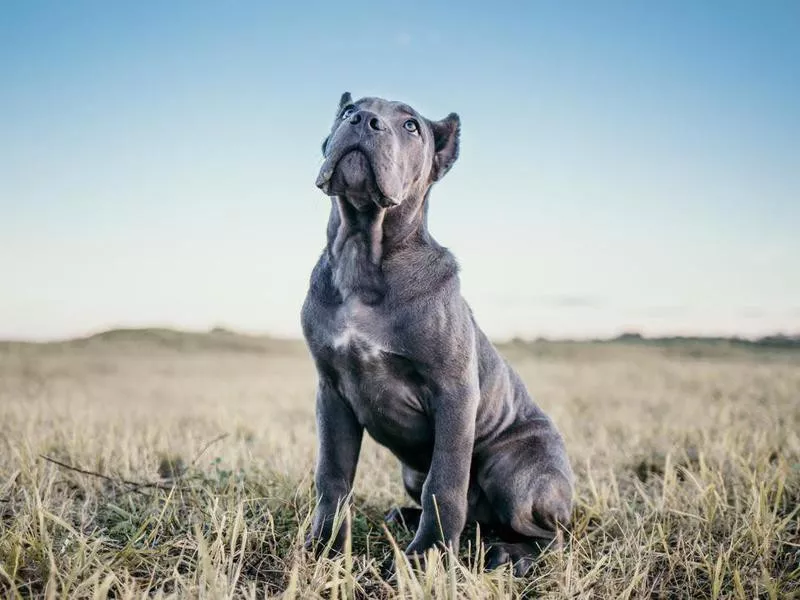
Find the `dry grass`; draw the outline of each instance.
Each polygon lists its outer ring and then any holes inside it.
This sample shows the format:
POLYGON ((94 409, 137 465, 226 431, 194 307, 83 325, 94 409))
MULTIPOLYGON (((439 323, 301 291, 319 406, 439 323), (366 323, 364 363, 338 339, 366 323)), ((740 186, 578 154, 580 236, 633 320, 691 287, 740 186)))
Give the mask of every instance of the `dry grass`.
POLYGON ((188 338, 152 332, 102 337, 78 343, 48 345, 0 345, 0 596, 11 598, 265 597, 500 597, 533 595, 545 597, 785 598, 800 595, 800 352, 713 352, 705 356, 640 346, 509 346, 504 349, 538 399, 564 432, 577 476, 577 502, 567 548, 543 558, 530 578, 514 580, 507 569, 485 574, 478 564, 474 529, 464 534, 461 561, 431 562, 423 571, 401 571, 394 583, 379 578, 378 563, 412 536, 395 526, 385 533, 381 517, 392 505, 405 503, 396 462, 373 442, 364 445, 356 485, 353 552, 335 560, 313 561, 300 549, 313 498, 311 477, 315 444, 313 416, 314 372, 302 344, 239 339, 226 333, 188 338), (110 476, 108 480, 67 470, 39 458, 39 454, 110 476), (134 487, 120 480, 158 482, 158 486, 134 487))

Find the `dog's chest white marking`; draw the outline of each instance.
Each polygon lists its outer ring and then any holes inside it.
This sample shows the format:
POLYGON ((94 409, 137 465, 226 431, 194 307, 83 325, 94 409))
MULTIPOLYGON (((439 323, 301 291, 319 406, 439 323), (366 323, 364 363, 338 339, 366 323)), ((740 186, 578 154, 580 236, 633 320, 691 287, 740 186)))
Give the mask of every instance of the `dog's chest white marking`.
POLYGON ((332 345, 335 350, 345 350, 353 348, 364 357, 370 359, 378 358, 386 350, 374 334, 375 325, 368 326, 365 322, 375 317, 370 314, 374 310, 355 299, 348 301, 340 308, 337 321, 339 326, 337 332, 333 335, 332 345))

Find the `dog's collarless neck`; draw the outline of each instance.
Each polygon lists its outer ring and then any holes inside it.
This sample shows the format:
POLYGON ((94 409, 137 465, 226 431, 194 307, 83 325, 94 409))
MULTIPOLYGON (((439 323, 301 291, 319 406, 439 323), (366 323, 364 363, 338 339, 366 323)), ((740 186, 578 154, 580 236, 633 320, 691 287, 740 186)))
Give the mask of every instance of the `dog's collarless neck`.
POLYGON ((383 222, 386 210, 375 205, 358 211, 346 198, 336 196, 333 200, 333 205, 328 227, 328 238, 327 251, 332 269, 332 283, 344 301, 354 296, 365 304, 372 305, 379 303, 385 294, 386 285, 381 269, 383 254, 383 222))

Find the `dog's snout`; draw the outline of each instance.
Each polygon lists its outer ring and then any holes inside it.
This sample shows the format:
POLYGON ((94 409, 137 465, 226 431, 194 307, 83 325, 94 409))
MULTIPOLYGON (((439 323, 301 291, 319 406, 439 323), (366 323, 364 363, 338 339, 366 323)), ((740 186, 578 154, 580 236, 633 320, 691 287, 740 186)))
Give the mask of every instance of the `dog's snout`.
POLYGON ((361 110, 353 114, 348 121, 351 125, 358 125, 362 122, 364 127, 368 127, 370 130, 378 132, 386 130, 386 126, 382 119, 373 113, 368 111, 361 110))

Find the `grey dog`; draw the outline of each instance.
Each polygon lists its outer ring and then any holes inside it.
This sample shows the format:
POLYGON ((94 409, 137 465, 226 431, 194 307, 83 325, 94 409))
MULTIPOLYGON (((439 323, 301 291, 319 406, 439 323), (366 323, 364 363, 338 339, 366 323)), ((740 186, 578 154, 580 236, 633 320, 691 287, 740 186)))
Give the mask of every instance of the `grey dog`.
POLYGON ((323 149, 324 161, 315 185, 332 198, 326 246, 313 271, 302 311, 303 332, 318 371, 316 407, 319 446, 315 477, 317 504, 307 545, 319 550, 326 543, 341 551, 350 526, 347 518, 337 531, 334 516, 349 502, 364 430, 401 460, 404 488, 421 507, 395 510, 390 517, 415 522, 416 533, 405 554, 416 557, 433 547, 457 547, 466 522, 477 522, 501 539, 487 551, 487 569, 510 562, 518 573, 524 572, 544 546, 560 541, 560 526, 568 524, 572 508, 573 477, 562 438, 551 419, 532 401, 521 380, 480 329, 460 291, 457 261, 429 232, 427 222, 430 189, 452 167, 459 153, 460 118, 454 113, 439 121, 430 121, 406 104, 370 97, 355 101, 345 92, 323 149))

